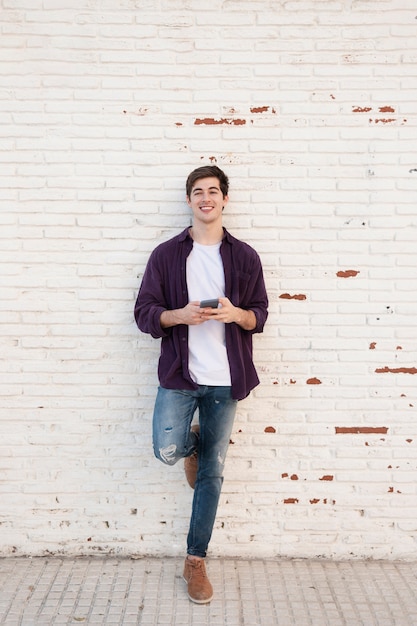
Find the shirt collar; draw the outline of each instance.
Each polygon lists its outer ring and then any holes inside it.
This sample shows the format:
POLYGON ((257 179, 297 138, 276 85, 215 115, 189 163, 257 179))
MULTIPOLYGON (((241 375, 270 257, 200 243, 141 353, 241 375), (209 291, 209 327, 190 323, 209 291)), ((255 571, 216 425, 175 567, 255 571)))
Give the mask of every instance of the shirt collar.
MULTIPOLYGON (((189 228, 186 228, 179 236, 179 241, 182 242, 188 239, 192 240, 192 239, 189 233, 189 228)), ((222 241, 227 240, 228 243, 232 244, 233 242, 233 238, 231 234, 223 227, 224 234, 223 239, 222 241)))

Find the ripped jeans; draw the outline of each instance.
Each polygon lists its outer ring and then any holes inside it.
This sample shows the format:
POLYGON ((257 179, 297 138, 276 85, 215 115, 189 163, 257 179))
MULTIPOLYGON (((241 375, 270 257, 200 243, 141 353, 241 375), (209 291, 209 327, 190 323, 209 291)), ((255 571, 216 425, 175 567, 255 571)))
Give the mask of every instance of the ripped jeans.
POLYGON ((198 449, 198 472, 195 486, 191 517, 187 541, 187 554, 205 557, 214 525, 223 479, 223 470, 237 406, 237 400, 232 400, 230 386, 211 386, 199 385, 198 390, 173 390, 159 387, 155 403, 153 419, 153 444, 155 456, 165 464, 174 465, 179 459, 189 456, 198 449), (199 412, 200 437, 189 430, 197 407, 199 412))

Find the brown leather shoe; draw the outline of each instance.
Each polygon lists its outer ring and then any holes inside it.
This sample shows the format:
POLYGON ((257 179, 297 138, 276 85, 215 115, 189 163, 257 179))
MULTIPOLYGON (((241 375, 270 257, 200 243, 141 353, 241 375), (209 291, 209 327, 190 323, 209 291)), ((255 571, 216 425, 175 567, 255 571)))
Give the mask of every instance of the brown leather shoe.
POLYGON ((195 603, 200 604, 209 603, 213 597, 213 589, 206 572, 205 563, 203 559, 194 560, 187 557, 185 561, 183 577, 188 586, 188 593, 189 599, 195 603))
MULTIPOLYGON (((194 489, 197 476, 198 468, 198 455, 196 450, 191 456, 184 458, 184 468, 187 481, 191 488, 194 489)), ((198 434, 200 430, 199 425, 195 425, 190 429, 194 432, 198 434)))

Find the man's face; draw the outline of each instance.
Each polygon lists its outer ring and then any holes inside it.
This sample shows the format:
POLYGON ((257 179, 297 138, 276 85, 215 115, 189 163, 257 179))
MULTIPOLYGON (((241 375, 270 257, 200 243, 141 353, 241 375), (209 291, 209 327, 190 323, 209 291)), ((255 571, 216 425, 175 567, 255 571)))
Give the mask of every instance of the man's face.
POLYGON ((192 188, 190 196, 187 196, 187 202, 193 212, 194 220, 209 224, 222 220, 222 211, 228 200, 228 196, 223 197, 220 187, 219 180, 215 177, 207 177, 209 178, 198 179, 192 188))

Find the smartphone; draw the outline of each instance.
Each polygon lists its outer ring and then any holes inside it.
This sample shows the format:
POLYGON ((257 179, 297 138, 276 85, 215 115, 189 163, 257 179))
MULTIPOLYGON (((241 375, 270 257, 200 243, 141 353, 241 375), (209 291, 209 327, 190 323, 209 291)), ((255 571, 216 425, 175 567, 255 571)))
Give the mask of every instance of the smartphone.
POLYGON ((200 303, 200 308, 218 308, 219 304, 219 300, 217 299, 210 299, 206 300, 202 300, 200 303))

